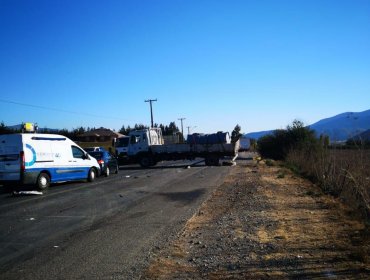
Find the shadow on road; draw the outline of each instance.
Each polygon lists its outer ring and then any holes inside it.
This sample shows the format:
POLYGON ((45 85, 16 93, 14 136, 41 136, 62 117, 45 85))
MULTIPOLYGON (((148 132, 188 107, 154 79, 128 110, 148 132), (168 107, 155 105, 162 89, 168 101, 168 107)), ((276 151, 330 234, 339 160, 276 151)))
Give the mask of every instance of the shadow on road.
POLYGON ((155 193, 155 195, 158 195, 164 197, 166 200, 171 201, 178 201, 186 203, 190 203, 195 200, 201 196, 205 193, 205 189, 201 188, 203 189, 199 189, 187 192, 183 192, 163 193, 155 193))
POLYGON ((187 168, 204 167, 204 160, 201 160, 191 164, 184 164, 184 163, 176 165, 162 165, 154 166, 147 168, 143 168, 138 165, 130 165, 126 166, 124 165, 120 165, 119 170, 136 170, 155 169, 175 169, 182 168, 186 169, 187 168))
POLYGON ((158 196, 163 197, 165 200, 175 202, 184 202, 182 203, 187 204, 191 203, 206 193, 206 189, 202 188, 186 192, 167 192, 169 193, 163 192, 148 192, 140 191, 140 193, 145 194, 150 194, 148 193, 158 196))

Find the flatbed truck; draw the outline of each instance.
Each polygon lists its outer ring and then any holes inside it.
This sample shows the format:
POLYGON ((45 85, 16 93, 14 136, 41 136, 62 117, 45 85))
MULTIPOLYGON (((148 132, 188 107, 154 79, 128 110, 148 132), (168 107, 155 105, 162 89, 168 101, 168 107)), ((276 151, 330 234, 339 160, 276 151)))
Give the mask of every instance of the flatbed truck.
POLYGON ((222 141, 210 143, 193 143, 165 144, 163 138, 161 128, 149 128, 147 129, 131 131, 129 134, 129 142, 127 148, 127 155, 119 157, 121 164, 133 164, 138 163, 144 168, 156 165, 159 161, 176 160, 191 160, 197 158, 204 158, 206 166, 215 166, 219 165, 221 159, 225 157, 231 157, 233 162, 238 155, 240 143, 239 139, 235 140, 230 143, 226 143, 226 141, 222 141))

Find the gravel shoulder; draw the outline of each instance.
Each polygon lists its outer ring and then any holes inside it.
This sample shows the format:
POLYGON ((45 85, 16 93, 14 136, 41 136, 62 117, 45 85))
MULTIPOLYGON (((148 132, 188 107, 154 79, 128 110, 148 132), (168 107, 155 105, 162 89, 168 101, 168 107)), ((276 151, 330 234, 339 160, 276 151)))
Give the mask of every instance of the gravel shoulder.
POLYGON ((239 161, 223 184, 219 186, 179 233, 166 247, 154 249, 150 263, 141 279, 313 279, 325 279, 329 278, 342 279, 370 279, 370 244, 369 226, 364 224, 353 210, 341 203, 340 199, 323 194, 319 188, 308 181, 296 176, 288 170, 278 166, 266 166, 264 162, 248 161, 239 161))

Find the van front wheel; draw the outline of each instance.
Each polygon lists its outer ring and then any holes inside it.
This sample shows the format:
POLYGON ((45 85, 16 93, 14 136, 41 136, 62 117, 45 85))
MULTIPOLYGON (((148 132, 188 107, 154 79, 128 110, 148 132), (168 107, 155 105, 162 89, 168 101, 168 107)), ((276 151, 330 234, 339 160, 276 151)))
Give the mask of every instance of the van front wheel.
POLYGON ((89 171, 87 180, 89 181, 87 182, 93 182, 95 180, 96 176, 96 172, 94 168, 91 168, 89 171))
POLYGON ((46 173, 40 173, 37 179, 37 187, 39 190, 43 190, 47 189, 50 185, 50 176, 46 173))

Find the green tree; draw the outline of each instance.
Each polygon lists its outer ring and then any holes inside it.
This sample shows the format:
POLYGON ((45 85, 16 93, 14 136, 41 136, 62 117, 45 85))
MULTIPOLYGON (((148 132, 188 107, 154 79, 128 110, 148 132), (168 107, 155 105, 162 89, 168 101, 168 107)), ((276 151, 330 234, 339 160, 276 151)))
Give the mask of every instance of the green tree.
POLYGON ((294 149, 305 149, 306 151, 317 147, 318 141, 315 136, 315 132, 309 128, 304 126, 303 122, 297 120, 293 120, 292 125, 288 125, 286 130, 275 130, 273 133, 260 138, 257 143, 258 147, 258 150, 262 157, 275 159, 278 160, 284 160, 290 151, 294 149))
POLYGON ((120 133, 124 135, 128 134, 128 133, 124 125, 122 125, 121 130, 120 128, 119 133, 120 133))

